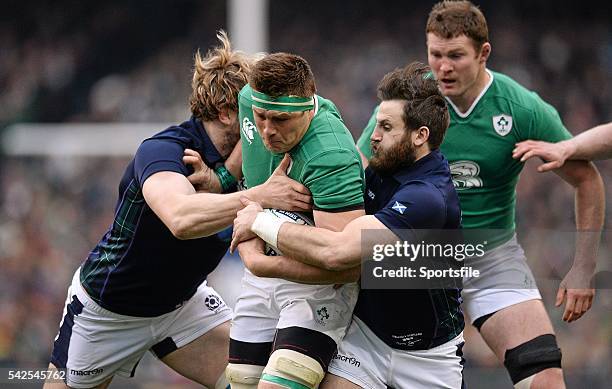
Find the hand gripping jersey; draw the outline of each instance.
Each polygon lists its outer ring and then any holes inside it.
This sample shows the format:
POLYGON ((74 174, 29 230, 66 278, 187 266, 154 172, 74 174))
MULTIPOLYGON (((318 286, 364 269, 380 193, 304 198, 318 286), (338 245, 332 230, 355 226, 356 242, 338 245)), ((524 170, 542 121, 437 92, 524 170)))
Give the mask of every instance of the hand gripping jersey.
MULTIPOLYGON (((556 142, 571 138, 571 135, 564 126, 557 112, 552 106, 545 102, 534 92, 528 90, 507 76, 487 70, 491 78, 489 83, 474 102, 468 111, 463 114, 448 100, 451 120, 441 150, 449 162, 454 184, 459 194, 462 212, 464 228, 477 229, 499 229, 504 231, 495 235, 488 242, 488 249, 493 248, 509 240, 513 235, 515 227, 515 191, 519 174, 524 164, 512 158, 512 152, 517 142, 529 139, 556 142)), ((377 108, 358 142, 361 151, 369 158, 371 154, 369 140, 376 124, 375 117, 377 108)))

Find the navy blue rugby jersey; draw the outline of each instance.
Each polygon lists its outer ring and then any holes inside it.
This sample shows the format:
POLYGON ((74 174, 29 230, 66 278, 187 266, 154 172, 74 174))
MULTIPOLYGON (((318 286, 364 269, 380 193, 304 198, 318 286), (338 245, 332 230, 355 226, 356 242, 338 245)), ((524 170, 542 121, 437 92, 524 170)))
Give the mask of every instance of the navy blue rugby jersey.
POLYGON ((226 252, 229 244, 219 234, 191 240, 178 240, 146 204, 142 192, 144 181, 153 174, 164 170, 186 175, 191 173, 182 161, 185 147, 199 151, 207 165, 212 167, 223 160, 199 121, 193 118, 182 124, 171 127, 143 141, 126 169, 119 185, 119 195, 112 224, 81 266, 80 281, 91 298, 104 308, 116 313, 130 316, 153 317, 172 311, 196 293, 198 287, 215 268, 226 252))
MULTIPOLYGON (((412 166, 401 169, 392 175, 381 177, 370 168, 366 170, 365 210, 367 214, 373 215, 387 227, 403 239, 411 239, 398 230, 432 229, 433 230, 461 228, 461 214, 458 197, 453 185, 447 159, 436 150, 417 161, 412 166)), ((407 289, 403 290, 371 289, 362 289, 354 312, 379 338, 392 348, 404 350, 419 350, 430 349, 453 339, 464 330, 464 318, 460 307, 461 299, 461 289, 407 289)))

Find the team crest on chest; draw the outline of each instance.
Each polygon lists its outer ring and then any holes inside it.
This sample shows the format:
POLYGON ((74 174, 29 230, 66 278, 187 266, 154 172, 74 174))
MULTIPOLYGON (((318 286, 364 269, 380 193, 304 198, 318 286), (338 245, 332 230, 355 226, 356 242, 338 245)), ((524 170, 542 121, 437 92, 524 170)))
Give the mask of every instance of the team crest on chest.
POLYGON ((513 122, 512 116, 504 114, 500 114, 492 118, 494 130, 501 136, 506 136, 510 132, 512 128, 513 122))

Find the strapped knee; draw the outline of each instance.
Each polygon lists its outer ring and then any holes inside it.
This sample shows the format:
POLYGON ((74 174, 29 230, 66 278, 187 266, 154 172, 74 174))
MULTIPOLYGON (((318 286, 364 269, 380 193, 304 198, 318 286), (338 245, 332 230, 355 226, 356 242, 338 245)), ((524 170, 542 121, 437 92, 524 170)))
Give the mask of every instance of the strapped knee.
POLYGON ((284 349, 278 349, 272 353, 262 375, 262 380, 273 383, 285 388, 294 389, 314 389, 318 387, 325 374, 324 370, 316 360, 306 355, 292 350, 284 349))
POLYGON ((256 389, 263 370, 264 370, 264 366, 244 364, 237 364, 229 363, 225 371, 226 376, 232 389, 256 389))
POLYGON ((529 387, 532 377, 541 371, 551 368, 561 368, 561 359, 562 355, 556 341, 555 335, 551 334, 545 334, 530 340, 516 347, 506 351, 504 364, 509 373, 515 388, 529 387))

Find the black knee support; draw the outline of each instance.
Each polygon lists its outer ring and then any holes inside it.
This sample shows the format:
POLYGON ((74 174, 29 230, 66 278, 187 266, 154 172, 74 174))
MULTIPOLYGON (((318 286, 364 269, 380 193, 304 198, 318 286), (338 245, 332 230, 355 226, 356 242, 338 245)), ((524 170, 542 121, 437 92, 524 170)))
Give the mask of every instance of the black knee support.
POLYGON ((545 334, 530 340, 516 347, 506 351, 504 364, 507 369, 514 384, 543 370, 550 368, 561 368, 561 350, 558 348, 555 335, 551 334, 545 334))
POLYGON ((240 341, 230 338, 229 351, 229 363, 265 366, 272 351, 272 342, 253 343, 240 341))
POLYGON ((320 332, 300 327, 289 327, 278 330, 274 342, 273 350, 281 349, 289 349, 306 355, 316 360, 322 367, 325 372, 326 372, 330 362, 334 355, 337 349, 337 345, 333 339, 327 335, 320 332))

